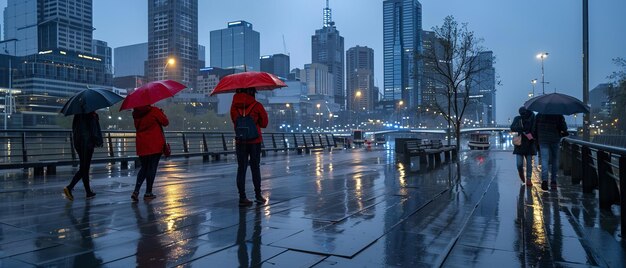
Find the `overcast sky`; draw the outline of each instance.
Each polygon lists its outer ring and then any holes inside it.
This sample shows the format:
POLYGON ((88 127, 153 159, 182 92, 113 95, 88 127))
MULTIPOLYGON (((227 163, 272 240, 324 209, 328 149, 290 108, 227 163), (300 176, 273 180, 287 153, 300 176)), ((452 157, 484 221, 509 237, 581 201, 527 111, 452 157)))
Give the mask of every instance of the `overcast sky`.
MULTIPOLYGON (((452 15, 460 22, 467 22, 471 30, 484 39, 483 45, 497 56, 496 71, 502 84, 497 88, 497 122, 504 123, 514 116, 532 89, 530 81, 534 78, 541 79, 541 63, 534 56, 543 50, 551 53, 545 62, 545 79, 551 83, 546 86, 546 92, 562 92, 582 99, 582 0, 528 0, 520 1, 486 0, 422 0, 423 29, 430 30, 433 26, 441 24, 445 16, 452 15)), ((291 68, 302 67, 311 60, 311 35, 322 26, 322 11, 326 0, 199 0, 199 43, 207 47, 207 64, 209 60, 209 31, 226 27, 228 21, 247 20, 261 36, 261 55, 288 52, 291 57, 291 68)), ((626 57, 626 0, 590 0, 590 88, 607 81, 607 77, 615 68, 610 59, 617 57, 626 57)), ((358 45, 374 48, 376 84, 381 88, 383 84, 382 75, 382 0, 331 0, 332 15, 338 29, 345 40, 345 49, 358 45)), ((147 0, 94 0, 94 38, 106 41, 113 48, 147 41, 147 0)), ((6 0, 0 0, 0 6, 6 6, 6 0)), ((541 90, 539 83, 536 92, 541 90)))

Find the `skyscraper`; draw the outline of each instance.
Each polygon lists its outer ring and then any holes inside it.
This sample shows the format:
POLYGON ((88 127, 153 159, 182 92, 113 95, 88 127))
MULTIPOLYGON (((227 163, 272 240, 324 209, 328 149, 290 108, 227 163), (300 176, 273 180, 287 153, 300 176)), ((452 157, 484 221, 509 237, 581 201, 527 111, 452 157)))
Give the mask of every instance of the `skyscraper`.
POLYGON ((332 15, 328 0, 326 2, 326 7, 323 12, 323 28, 315 31, 315 35, 312 36, 312 63, 320 63, 327 66, 329 71, 333 76, 334 83, 333 88, 333 95, 335 103, 339 104, 342 110, 346 105, 346 95, 344 89, 344 39, 336 28, 335 24, 332 20, 332 15))
POLYGON ((470 86, 469 90, 471 97, 475 98, 482 108, 478 120, 483 124, 495 124, 496 118, 496 90, 495 69, 493 66, 493 51, 485 51, 479 53, 477 56, 477 68, 478 72, 468 79, 470 86))
POLYGON ((363 112, 364 111, 370 111, 373 109, 375 96, 374 87, 374 52, 372 48, 357 46, 349 49, 346 54, 347 84, 348 108, 353 111, 363 112))
POLYGON ((401 99, 406 107, 415 107, 421 104, 421 96, 419 79, 420 77, 420 63, 416 61, 416 53, 420 53, 422 44, 421 39, 422 22, 421 5, 419 1, 415 0, 384 0, 383 5, 384 80, 384 87, 383 92, 384 100, 384 107, 388 109, 393 109, 401 99))
POLYGON ((118 47, 114 49, 114 73, 115 77, 134 76, 145 76, 145 66, 148 59, 148 43, 139 43, 141 44, 136 44, 118 47))
POLYGON ((113 69, 112 60, 113 62, 112 48, 108 46, 108 43, 104 41, 100 40, 96 40, 94 39, 92 43, 92 50, 94 55, 101 59, 105 65, 105 70, 108 74, 112 74, 113 73, 113 69))
POLYGON ((92 53, 92 34, 93 30, 92 11, 92 0, 8 0, 4 13, 4 40, 17 39, 15 46, 7 46, 10 55, 22 56, 35 54, 39 52, 57 49, 65 51, 73 51, 83 53, 92 53))
POLYGON ((425 57, 422 63, 423 69, 420 82, 421 86, 421 105, 428 108, 437 106, 437 101, 443 107, 448 105, 445 95, 445 84, 443 84, 444 79, 440 73, 436 71, 437 64, 436 59, 440 59, 444 58, 442 44, 433 31, 421 31, 423 48, 424 53, 436 53, 436 55, 425 57), (446 103, 441 103, 445 100, 446 103))
POLYGON ((150 81, 166 79, 170 79, 175 80, 184 84, 191 88, 195 88, 198 74, 198 0, 148 0, 148 61, 146 75, 150 81), (169 64, 171 58, 174 60, 174 64, 169 64))
POLYGON ((260 60, 261 67, 260 70, 264 72, 268 72, 274 74, 278 76, 286 79, 290 71, 290 56, 283 54, 276 54, 270 55, 262 56, 260 60))
POLYGON ((260 71, 260 36, 259 32, 254 31, 251 23, 244 21, 229 22, 227 28, 213 31, 210 32, 210 59, 211 67, 217 67, 226 69, 231 68, 252 71, 260 71))

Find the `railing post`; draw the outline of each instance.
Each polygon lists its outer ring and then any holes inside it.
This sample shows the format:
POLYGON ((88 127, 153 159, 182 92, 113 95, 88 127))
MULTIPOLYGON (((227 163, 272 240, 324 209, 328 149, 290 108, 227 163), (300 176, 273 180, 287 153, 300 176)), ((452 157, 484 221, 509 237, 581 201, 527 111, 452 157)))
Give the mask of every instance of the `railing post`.
POLYGON ((571 152, 571 168, 572 166, 571 176, 572 184, 577 185, 575 184, 580 184, 583 176, 582 173, 582 163, 580 159, 579 161, 579 156, 581 156, 580 150, 580 146, 575 144, 571 144, 570 146, 571 152))
POLYGON ((22 132, 22 160, 24 163, 28 162, 28 158, 26 146, 26 132, 22 132))
POLYGON ((321 134, 318 134, 319 143, 323 150, 324 146, 321 136, 323 134, 319 133, 321 134))
POLYGON ((107 132, 108 149, 108 151, 109 157, 113 158, 114 156, 113 148, 113 144, 112 139, 110 131, 108 134, 107 132))
POLYGON ((207 140, 206 142, 206 137, 205 133, 202 133, 203 149, 204 154, 203 155, 203 162, 209 161, 208 149, 207 140))
POLYGON ((271 135, 273 146, 273 148, 276 155, 277 152, 277 145, 274 134, 273 132, 271 135))
POLYGON ((265 150, 265 145, 263 139, 261 142, 261 155, 262 157, 266 157, 267 155, 266 149, 265 151, 264 148, 265 150))
POLYGON ((287 140, 285 134, 286 133, 282 133, 282 139, 285 150, 285 152, 288 152, 289 150, 287 140))
POLYGON ((224 151, 228 151, 227 143, 226 142, 225 136, 222 132, 221 136, 222 140, 223 148, 224 151))
POLYGON ((299 148, 297 138, 295 133, 293 134, 294 142, 294 147, 298 154, 302 154, 302 150, 299 148))
POLYGON ((302 134, 303 141, 305 149, 305 153, 308 154, 310 153, 310 151, 308 147, 308 145, 306 141, 306 137, 305 134, 302 134))
POLYGON ((329 139, 329 135, 330 134, 326 133, 325 136, 327 144, 329 151, 333 150, 332 149, 332 146, 329 139))
POLYGON ((582 177, 583 185, 583 193, 591 193, 597 185, 597 175, 593 174, 594 172, 592 165, 593 161, 591 157, 591 149, 587 146, 582 146, 581 151, 582 172, 583 178, 582 177))
POLYGON ((572 149, 571 149, 573 145, 566 141, 564 141, 561 145, 561 154, 560 161, 562 164, 563 175, 570 176, 572 173, 572 165, 571 167, 572 161, 571 159, 572 155, 572 149))
POLYGON ((606 152, 599 150, 597 152, 597 167, 599 187, 599 202, 600 208, 610 209, 611 205, 615 204, 619 204, 619 191, 617 187, 617 183, 615 181, 611 176, 613 172, 612 171, 612 167, 608 164, 611 160, 610 155, 606 152))
MULTIPOLYGON (((180 133, 182 134, 183 150, 184 153, 189 153, 189 150, 186 137, 185 133, 183 132, 184 133, 180 133)), ((189 158, 189 156, 187 155, 185 155, 185 158, 189 158)))
POLYGON ((626 188, 626 155, 619 155, 619 177, 620 199, 620 216, 622 225, 622 238, 626 237, 626 228, 623 227, 626 226, 626 194, 623 193, 626 188))

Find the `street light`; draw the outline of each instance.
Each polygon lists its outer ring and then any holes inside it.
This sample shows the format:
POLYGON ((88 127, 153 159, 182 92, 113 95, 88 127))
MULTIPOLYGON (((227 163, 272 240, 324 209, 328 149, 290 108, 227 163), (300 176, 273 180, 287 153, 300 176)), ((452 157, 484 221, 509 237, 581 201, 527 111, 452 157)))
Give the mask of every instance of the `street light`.
POLYGON ((545 94, 545 85, 544 70, 544 59, 550 54, 546 52, 542 52, 538 54, 537 53, 537 58, 540 59, 541 59, 542 77, 542 94, 545 94))
POLYGON ((166 62, 166 63, 163 68, 162 75, 163 80, 167 79, 166 78, 165 75, 166 69, 168 66, 169 65, 175 65, 176 62, 174 58, 168 58, 166 62))
POLYGON ((320 103, 316 104, 316 106, 318 111, 317 116, 318 114, 318 128, 321 129, 321 114, 320 110, 321 104, 320 103))
POLYGON ((533 90, 532 92, 532 96, 536 95, 535 94, 535 86, 537 82, 537 79, 532 79, 531 82, 533 90))

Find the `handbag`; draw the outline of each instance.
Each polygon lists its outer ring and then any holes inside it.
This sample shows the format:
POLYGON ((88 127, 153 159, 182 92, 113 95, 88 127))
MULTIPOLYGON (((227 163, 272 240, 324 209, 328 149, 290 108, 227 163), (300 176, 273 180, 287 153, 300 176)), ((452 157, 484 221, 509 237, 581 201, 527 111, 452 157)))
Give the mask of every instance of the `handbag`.
MULTIPOLYGON (((522 137, 518 132, 518 135, 514 137, 513 138, 513 145, 518 146, 520 146, 522 143, 522 137)), ((524 119, 520 118, 520 123, 522 127, 523 130, 523 120, 524 119)))
POLYGON ((162 152, 165 157, 169 157, 171 155, 171 151, 170 144, 166 142, 163 146, 162 152))
POLYGON ((161 128, 164 140, 165 140, 165 142, 162 149, 162 153, 165 157, 169 157, 171 154, 171 148, 169 142, 168 144, 165 138, 165 134, 163 128, 163 126, 161 126, 161 128))

